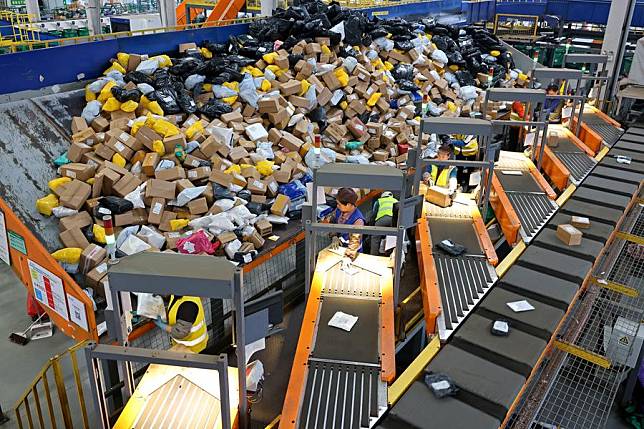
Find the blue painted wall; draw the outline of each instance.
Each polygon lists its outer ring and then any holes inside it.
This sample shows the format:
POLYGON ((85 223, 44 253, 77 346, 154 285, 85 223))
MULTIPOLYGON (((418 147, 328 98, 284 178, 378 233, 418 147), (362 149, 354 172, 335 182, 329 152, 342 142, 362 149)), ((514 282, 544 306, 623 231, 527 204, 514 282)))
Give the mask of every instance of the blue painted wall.
MULTIPOLYGON (((128 37, 32 51, 4 55, 0 55, 0 76, 11 77, 0 82, 0 94, 4 94, 41 88, 57 84, 68 83, 78 80, 81 72, 84 76, 80 79, 89 79, 97 77, 107 68, 109 59, 115 57, 117 52, 148 54, 152 55, 175 51, 180 43, 208 41, 221 42, 227 41, 229 36, 247 33, 249 24, 239 24, 228 26, 198 29, 128 37)), ((382 7, 364 10, 370 16, 377 15, 387 18, 424 15, 441 12, 461 12, 461 0, 436 0, 426 2, 389 7, 382 7)))
MULTIPOLYGON (((496 13, 535 15, 542 16, 546 14, 560 16, 564 21, 583 22, 598 24, 606 24, 610 8, 610 1, 606 0, 549 0, 546 2, 505 2, 501 1, 497 2, 496 9, 496 13)), ((633 16, 632 26, 640 27, 644 26, 644 2, 637 2, 633 16)))

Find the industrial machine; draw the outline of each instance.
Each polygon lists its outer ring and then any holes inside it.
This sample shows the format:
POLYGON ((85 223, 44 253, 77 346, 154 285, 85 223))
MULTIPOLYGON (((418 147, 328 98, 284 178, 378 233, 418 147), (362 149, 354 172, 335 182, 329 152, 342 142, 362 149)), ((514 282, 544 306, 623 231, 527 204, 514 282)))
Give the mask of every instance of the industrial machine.
POLYGON ((98 427, 110 428, 110 417, 116 411, 109 408, 105 395, 106 388, 122 381, 107 378, 115 374, 103 370, 102 361, 118 361, 127 402, 113 428, 126 428, 216 427, 231 428, 236 420, 239 428, 246 428, 246 376, 246 354, 244 328, 244 307, 242 293, 242 272, 226 259, 207 256, 157 253, 139 253, 119 260, 109 266, 108 271, 113 308, 111 325, 119 345, 90 344, 86 350, 92 393, 95 402, 98 427), (129 298, 121 293, 131 292, 230 299, 234 302, 234 327, 236 348, 237 368, 229 368, 226 355, 215 356, 197 355, 182 347, 167 351, 129 346, 128 339, 130 314, 125 303, 129 298), (150 365, 139 382, 135 384, 132 362, 150 365), (201 407, 205 412, 197 414, 195 407, 201 407), (203 421, 195 423, 195 417, 203 417, 203 421))

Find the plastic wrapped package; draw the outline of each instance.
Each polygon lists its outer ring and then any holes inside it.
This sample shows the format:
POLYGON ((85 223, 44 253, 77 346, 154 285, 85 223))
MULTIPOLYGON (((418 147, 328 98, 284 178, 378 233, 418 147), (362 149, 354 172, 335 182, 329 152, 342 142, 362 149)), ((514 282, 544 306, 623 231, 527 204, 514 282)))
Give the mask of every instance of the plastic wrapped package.
POLYGON ((202 253, 213 254, 219 246, 211 242, 203 230, 199 230, 186 237, 180 238, 177 242, 177 249, 180 253, 187 254, 198 254, 202 253))

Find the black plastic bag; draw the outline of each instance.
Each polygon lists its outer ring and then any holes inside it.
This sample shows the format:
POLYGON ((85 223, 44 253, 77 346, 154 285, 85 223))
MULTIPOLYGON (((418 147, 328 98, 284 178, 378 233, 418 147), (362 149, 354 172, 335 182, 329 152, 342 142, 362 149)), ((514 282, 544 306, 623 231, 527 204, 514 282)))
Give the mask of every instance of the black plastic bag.
POLYGON ((380 26, 376 26, 373 30, 369 31, 369 35, 374 39, 376 39, 387 36, 388 32, 384 27, 380 26))
POLYGON ((474 79, 469 71, 465 70, 460 70, 455 73, 455 76, 461 86, 467 86, 469 85, 476 86, 475 80, 474 79))
POLYGON ((111 214, 114 215, 121 214, 133 210, 133 203, 126 199, 114 196, 108 196, 100 198, 97 205, 94 210, 94 216, 98 218, 102 218, 98 211, 102 208, 110 210, 111 214))
POLYGON ((394 45, 396 49, 399 49, 405 52, 407 52, 414 48, 414 44, 410 41, 406 40, 402 41, 395 41, 394 45))
POLYGON ((326 109, 322 106, 318 106, 313 110, 309 113, 308 118, 313 122, 317 123, 319 128, 321 132, 325 130, 327 126, 327 122, 326 109))
POLYGON ((245 190, 242 190, 237 193, 237 197, 246 201, 249 202, 251 201, 252 194, 251 193, 249 190, 243 189, 245 190))
POLYGON ((362 41, 364 18, 362 15, 354 14, 347 18, 344 22, 345 33, 345 37, 344 42, 350 45, 360 45, 362 41))
POLYGON ((185 89, 180 91, 177 91, 177 95, 176 100, 178 104, 185 113, 190 114, 197 112, 197 106, 195 102, 185 89))
POLYGON ((177 102, 176 97, 176 93, 173 88, 169 87, 165 87, 157 90, 147 95, 147 98, 151 101, 157 101, 159 105, 162 109, 165 114, 176 114, 181 112, 182 110, 177 102))
POLYGON ((170 74, 178 75, 184 78, 192 74, 203 64, 203 61, 197 59, 193 57, 188 57, 181 59, 177 60, 174 65, 169 68, 170 74))
POLYGON ((235 198, 235 194, 231 191, 225 187, 213 182, 212 185, 213 192, 213 196, 215 201, 222 199, 229 199, 234 200, 235 198))
POLYGON ((411 81, 409 80, 399 80, 398 82, 397 80, 398 87, 400 90, 412 92, 413 91, 418 91, 419 89, 417 85, 411 81))
POLYGON ((450 239, 446 239, 439 242, 436 247, 442 250, 448 254, 452 256, 458 256, 464 253, 466 249, 463 245, 456 243, 450 239))
POLYGON ((207 40, 206 40, 202 42, 201 46, 206 48, 214 55, 219 54, 223 54, 227 52, 227 45, 225 44, 214 43, 207 40))
POLYGON ((198 109, 199 112, 205 115, 212 120, 224 114, 232 112, 232 107, 229 105, 215 98, 211 98, 210 100, 199 108, 198 109))
POLYGON ((117 86, 111 87, 111 92, 115 99, 122 103, 129 101, 134 101, 138 103, 140 100, 142 93, 137 89, 126 90, 126 89, 117 86))
POLYGON ((256 215, 258 215, 262 214, 265 210, 263 203, 249 202, 246 204, 246 208, 252 213, 256 215))
POLYGON ((409 81, 413 80, 414 76, 414 66, 411 64, 402 63, 398 63, 391 71, 392 75, 396 81, 408 80, 409 81))
POLYGON ((132 71, 125 74, 123 78, 125 82, 134 82, 132 83, 137 84, 144 83, 153 86, 155 85, 155 80, 150 76, 138 71, 132 71))
POLYGON ((466 66, 466 63, 463 58, 460 52, 457 51, 453 52, 447 53, 448 61, 449 64, 454 64, 459 66, 466 66))

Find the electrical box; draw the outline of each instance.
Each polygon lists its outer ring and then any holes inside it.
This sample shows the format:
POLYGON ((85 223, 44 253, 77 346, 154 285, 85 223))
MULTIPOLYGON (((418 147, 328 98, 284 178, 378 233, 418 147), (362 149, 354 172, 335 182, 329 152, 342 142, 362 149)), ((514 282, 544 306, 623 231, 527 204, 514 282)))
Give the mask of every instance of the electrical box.
POLYGON ((638 356, 644 340, 644 323, 632 321, 622 317, 618 317, 613 327, 607 326, 604 327, 604 343, 606 351, 606 356, 615 364, 619 364, 634 368, 637 363, 638 356))

